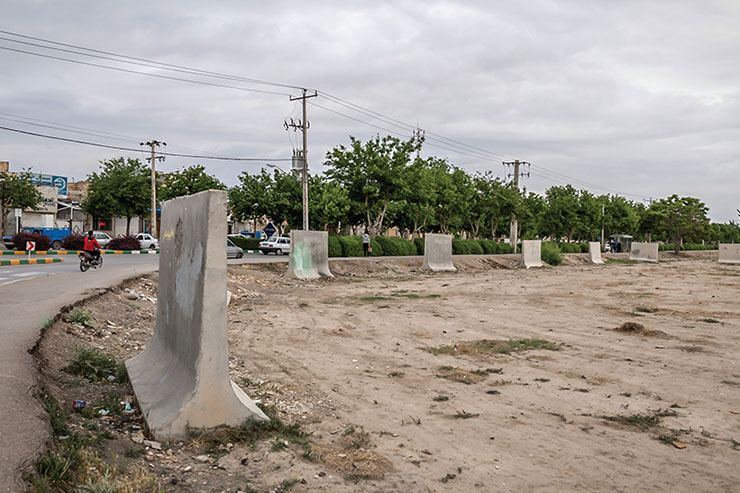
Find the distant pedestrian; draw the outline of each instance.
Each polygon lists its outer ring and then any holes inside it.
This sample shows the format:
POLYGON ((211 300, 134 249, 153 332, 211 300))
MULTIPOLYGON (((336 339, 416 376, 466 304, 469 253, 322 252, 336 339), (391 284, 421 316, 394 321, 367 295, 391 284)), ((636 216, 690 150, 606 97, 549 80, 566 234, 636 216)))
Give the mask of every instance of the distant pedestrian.
POLYGON ((366 229, 362 237, 363 248, 364 256, 368 256, 368 254, 370 250, 370 236, 368 230, 366 229))

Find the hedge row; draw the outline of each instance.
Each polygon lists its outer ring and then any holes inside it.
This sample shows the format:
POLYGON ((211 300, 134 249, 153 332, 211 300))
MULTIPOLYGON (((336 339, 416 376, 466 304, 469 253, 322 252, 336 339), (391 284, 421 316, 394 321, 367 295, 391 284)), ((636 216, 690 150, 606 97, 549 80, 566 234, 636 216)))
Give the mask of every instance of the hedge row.
MULTIPOLYGON (((371 239, 372 256, 403 256, 424 255, 424 238, 417 238, 412 241, 397 237, 376 236, 371 239)), ((490 240, 474 240, 452 239, 453 254, 457 255, 470 254, 486 254, 513 253, 510 245, 490 240)), ((361 236, 343 236, 329 235, 329 257, 359 257, 364 255, 361 236)))
POLYGON ((571 243, 565 242, 542 242, 543 248, 545 244, 550 245, 558 249, 560 253, 589 253, 589 246, 587 242, 578 243, 576 242, 571 243))
POLYGON ((259 239, 251 238, 247 238, 239 236, 229 236, 229 239, 236 245, 244 250, 258 250, 260 241, 265 241, 259 239))
MULTIPOLYGON (((719 245, 713 244, 684 243, 681 246, 680 250, 683 251, 708 250, 717 250, 719 245)), ((659 251, 675 251, 675 248, 673 244, 659 244, 659 251)))

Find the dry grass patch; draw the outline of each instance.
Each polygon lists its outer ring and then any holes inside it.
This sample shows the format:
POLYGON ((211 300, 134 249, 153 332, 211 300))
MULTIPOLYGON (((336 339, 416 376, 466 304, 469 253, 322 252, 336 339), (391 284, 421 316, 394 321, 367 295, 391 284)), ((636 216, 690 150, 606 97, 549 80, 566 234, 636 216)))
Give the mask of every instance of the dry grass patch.
POLYGON ((522 352, 532 350, 547 350, 556 351, 560 349, 560 345, 537 337, 524 339, 494 340, 481 340, 462 343, 458 345, 448 345, 436 347, 428 347, 423 349, 435 355, 445 354, 450 355, 460 355, 485 356, 495 354, 508 354, 522 352))
POLYGON ((669 338, 668 334, 662 331, 647 328, 643 325, 639 323, 633 322, 625 322, 613 330, 624 333, 631 334, 641 335, 649 337, 665 338, 669 338))
POLYGON ((437 377, 442 378, 461 383, 468 384, 473 384, 478 383, 486 379, 489 374, 494 373, 498 374, 502 373, 502 369, 482 369, 470 371, 455 367, 449 366, 441 366, 438 370, 437 377))

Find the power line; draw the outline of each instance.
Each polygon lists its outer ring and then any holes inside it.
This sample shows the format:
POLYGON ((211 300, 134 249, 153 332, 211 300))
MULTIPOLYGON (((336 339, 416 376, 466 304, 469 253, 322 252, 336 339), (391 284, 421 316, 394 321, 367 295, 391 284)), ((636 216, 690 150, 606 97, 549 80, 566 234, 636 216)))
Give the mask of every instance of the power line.
POLYGON ((65 43, 8 31, 0 30, 0 34, 3 34, 31 40, 40 41, 49 44, 82 50, 86 51, 91 53, 83 53, 66 50, 62 50, 52 47, 5 38, 0 38, 10 41, 30 45, 39 46, 43 48, 69 52, 91 57, 95 54, 107 55, 123 59, 119 60, 97 56, 99 58, 108 59, 128 63, 126 60, 130 60, 158 66, 163 69, 181 71, 206 76, 230 80, 236 80, 244 82, 301 90, 303 87, 259 79, 237 76, 218 72, 210 71, 179 65, 125 55, 112 52, 94 49, 72 44, 65 43))
POLYGON ((264 90, 247 88, 223 84, 176 77, 150 73, 117 67, 99 64, 39 53, 23 50, 0 46, 0 49, 8 51, 61 61, 111 70, 120 72, 136 74, 162 79, 183 82, 187 82, 207 86, 232 89, 251 92, 284 96, 290 96, 290 94, 264 90))
MULTIPOLYGON (((55 136, 1 126, 0 130, 3 130, 33 136, 66 142, 92 146, 138 153, 147 152, 141 149, 123 147, 73 139, 55 136)), ((200 155, 175 153, 165 152, 164 156, 201 159, 229 161, 264 162, 284 162, 291 161, 291 159, 279 158, 251 158, 229 157, 200 155)))
MULTIPOLYGON (((198 76, 292 89, 305 89, 298 86, 198 69, 185 66, 161 62, 41 38, 8 31, 0 30, 0 34, 45 43, 51 46, 0 36, 1 40, 38 48, 122 63, 198 76)), ((208 86, 285 96, 291 94, 235 86, 224 84, 150 73, 46 54, 0 46, 3 50, 116 71, 208 86)), ((508 159, 508 156, 500 154, 431 132, 425 131, 426 137, 425 141, 428 145, 473 158, 487 160, 508 159)), ((380 121, 385 124, 407 131, 415 131, 417 127, 325 92, 320 93, 331 102, 363 115, 380 121)), ((640 195, 623 193, 609 188, 597 185, 535 165, 539 172, 550 179, 560 182, 563 178, 572 182, 622 195, 638 197, 646 197, 640 195)), ((319 105, 313 105, 348 119, 406 138, 408 136, 386 128, 319 105)), ((219 159, 228 160, 233 159, 207 156, 183 155, 181 157, 198 157, 202 159, 219 159)))

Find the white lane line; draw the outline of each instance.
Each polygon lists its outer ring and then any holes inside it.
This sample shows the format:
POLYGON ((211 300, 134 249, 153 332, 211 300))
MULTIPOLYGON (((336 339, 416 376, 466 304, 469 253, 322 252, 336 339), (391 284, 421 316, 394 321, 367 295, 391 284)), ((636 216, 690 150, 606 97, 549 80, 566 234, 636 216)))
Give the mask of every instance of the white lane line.
POLYGON ((11 277, 27 277, 42 274, 44 274, 44 272, 38 271, 32 271, 30 272, 24 272, 11 274, 11 277))
POLYGON ((19 282, 32 280, 35 279, 48 276, 52 276, 56 274, 57 273, 40 273, 43 275, 39 275, 34 277, 28 277, 17 279, 3 283, 0 283, 0 287, 6 286, 12 284, 19 282))
POLYGON ((0 276, 0 281, 4 281, 8 279, 9 278, 1 277, 0 276))

